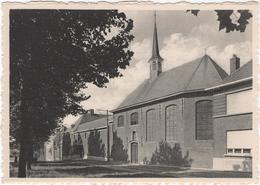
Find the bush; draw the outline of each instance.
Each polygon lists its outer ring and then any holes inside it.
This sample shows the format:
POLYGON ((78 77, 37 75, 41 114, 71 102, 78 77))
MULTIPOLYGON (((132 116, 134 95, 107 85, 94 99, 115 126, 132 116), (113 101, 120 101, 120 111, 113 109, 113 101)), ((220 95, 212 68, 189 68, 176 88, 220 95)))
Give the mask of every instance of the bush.
POLYGON ((70 134, 71 133, 68 132, 64 133, 63 137, 62 146, 62 153, 63 157, 66 157, 70 155, 72 149, 71 142, 70 134))
POLYGON ((188 150, 186 154, 183 158, 182 155, 182 153, 180 145, 177 143, 172 147, 165 141, 161 141, 159 144, 159 151, 157 147, 151 158, 150 163, 153 164, 163 164, 167 165, 186 166, 190 166, 192 159, 189 159, 189 154, 188 150))
POLYGON ((77 155, 80 157, 78 158, 83 158, 84 154, 84 151, 82 139, 79 133, 78 136, 78 140, 75 140, 75 142, 72 147, 71 155, 77 155))
POLYGON ((111 151, 111 157, 114 161, 123 162, 127 162, 128 156, 126 148, 125 150, 124 148, 122 139, 119 137, 118 137, 116 132, 113 132, 113 143, 111 151))
POLYGON ((90 132, 88 139, 88 154, 89 156, 104 157, 105 155, 105 146, 102 142, 102 139, 100 137, 100 132, 98 130, 94 130, 90 132))

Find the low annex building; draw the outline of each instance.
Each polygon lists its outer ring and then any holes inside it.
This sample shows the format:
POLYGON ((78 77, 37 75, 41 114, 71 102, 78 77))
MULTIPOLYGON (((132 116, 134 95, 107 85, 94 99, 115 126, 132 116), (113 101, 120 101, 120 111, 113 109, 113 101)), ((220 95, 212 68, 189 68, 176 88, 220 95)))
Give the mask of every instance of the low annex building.
POLYGON ((160 55, 159 50, 156 22, 155 20, 153 40, 152 56, 148 62, 150 63, 150 78, 143 81, 143 83, 127 96, 123 102, 113 111, 114 117, 114 127, 117 134, 122 140, 124 145, 128 152, 129 161, 132 163, 144 163, 144 160, 151 159, 152 155, 158 147, 159 141, 166 141, 173 146, 177 143, 180 145, 183 155, 187 153, 192 160, 191 166, 195 167, 204 168, 214 168, 218 169, 226 163, 226 169, 250 170, 250 168, 243 168, 243 161, 251 161, 251 154, 252 146, 245 139, 242 143, 239 137, 252 137, 252 106, 248 104, 245 108, 241 104, 245 105, 247 100, 252 100, 252 60, 240 68, 240 62, 238 57, 234 56, 230 62, 231 74, 229 75, 207 54, 199 58, 187 63, 164 72, 162 70, 162 65, 163 59, 160 55), (217 165, 220 161, 223 165, 217 165))
POLYGON ((83 147, 82 156, 78 156, 78 158, 89 159, 103 160, 107 160, 108 156, 108 149, 110 153, 110 147, 109 147, 113 141, 112 140, 112 134, 113 136, 111 124, 112 126, 112 117, 111 115, 103 114, 99 114, 95 113, 93 109, 91 109, 85 114, 80 117, 74 124, 75 125, 71 131, 70 130, 72 146, 78 145, 82 145, 83 147), (93 142, 92 144, 90 140, 94 141, 93 142), (93 147, 94 144, 97 148, 93 147), (109 139, 110 137, 109 142, 108 141, 108 137, 109 139), (109 135, 108 133, 109 130, 109 135))

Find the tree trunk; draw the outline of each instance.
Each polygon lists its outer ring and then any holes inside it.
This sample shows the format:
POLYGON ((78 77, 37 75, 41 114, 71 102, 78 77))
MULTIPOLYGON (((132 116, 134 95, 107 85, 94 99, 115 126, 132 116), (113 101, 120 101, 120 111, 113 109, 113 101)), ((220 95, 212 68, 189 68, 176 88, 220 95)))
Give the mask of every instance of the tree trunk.
POLYGON ((18 177, 26 177, 26 146, 25 139, 21 139, 22 141, 20 143, 20 151, 19 158, 18 173, 18 177))
POLYGON ((28 143, 28 148, 29 148, 28 152, 27 161, 27 170, 31 170, 31 166, 33 159, 33 144, 32 143, 28 143))
POLYGON ((28 110, 28 106, 29 107, 26 103, 27 103, 25 97, 22 102, 21 100, 21 119, 20 136, 20 152, 18 170, 18 177, 26 177, 26 164, 28 160, 28 156, 30 153, 30 145, 32 142, 32 133, 29 119, 30 121, 30 114, 28 110))

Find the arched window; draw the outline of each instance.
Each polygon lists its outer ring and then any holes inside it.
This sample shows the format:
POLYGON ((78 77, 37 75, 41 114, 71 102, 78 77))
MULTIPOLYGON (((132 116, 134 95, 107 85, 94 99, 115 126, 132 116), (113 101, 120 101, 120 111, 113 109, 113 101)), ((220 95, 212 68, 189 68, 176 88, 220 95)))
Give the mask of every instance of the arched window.
POLYGON ((171 106, 167 106, 165 110, 165 135, 166 141, 170 141, 177 140, 176 134, 177 134, 176 116, 176 105, 169 105, 171 106))
POLYGON ((196 103, 196 139, 199 140, 208 140, 213 139, 213 122, 212 111, 213 107, 212 102, 211 100, 203 100, 196 103))
POLYGON ((154 141, 155 132, 156 132, 155 128, 156 124, 156 113, 154 109, 152 109, 146 112, 146 141, 154 141))
POLYGON ((118 118, 118 122, 117 126, 120 127, 124 126, 124 118, 121 114, 118 118))
POLYGON ((138 114, 139 113, 135 112, 133 113, 132 113, 130 117, 131 121, 131 125, 135 125, 138 124, 138 114))
POLYGON ((153 61, 152 64, 152 70, 156 70, 156 61, 153 61))

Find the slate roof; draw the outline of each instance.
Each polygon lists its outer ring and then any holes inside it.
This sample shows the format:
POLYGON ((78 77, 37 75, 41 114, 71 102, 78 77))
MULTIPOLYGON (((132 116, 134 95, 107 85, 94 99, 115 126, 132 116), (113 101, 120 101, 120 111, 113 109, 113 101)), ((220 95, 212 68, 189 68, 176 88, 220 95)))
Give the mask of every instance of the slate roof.
POLYGON ((154 81, 146 80, 138 87, 134 91, 128 95, 124 101, 119 105, 117 109, 123 109, 124 107, 128 107, 135 104, 142 103, 148 101, 165 96, 173 94, 180 92, 196 90, 201 90, 218 84, 222 82, 228 75, 210 56, 206 55, 203 57, 177 67, 164 72, 159 75, 154 81))
POLYGON ((154 30, 153 39, 152 52, 152 56, 150 60, 155 59, 163 60, 162 59, 161 55, 160 57, 159 48, 158 39, 157 30, 156 21, 155 19, 154 30))
MULTIPOLYGON (((99 117, 101 118, 97 119, 90 121, 86 122, 82 122, 77 128, 75 131, 75 132, 79 132, 83 131, 96 129, 106 127, 107 125, 107 116, 103 117, 99 117)), ((112 116, 109 116, 109 120, 111 120, 112 116)))
POLYGON ((77 131, 82 124, 85 124, 99 119, 106 118, 106 115, 102 114, 93 114, 87 113, 83 115, 79 118, 78 118, 74 124, 75 125, 72 130, 73 132, 77 131))
POLYGON ((223 80, 224 81, 220 84, 224 84, 237 81, 243 79, 247 78, 252 77, 252 60, 251 60, 245 64, 238 69, 229 76, 223 80))

